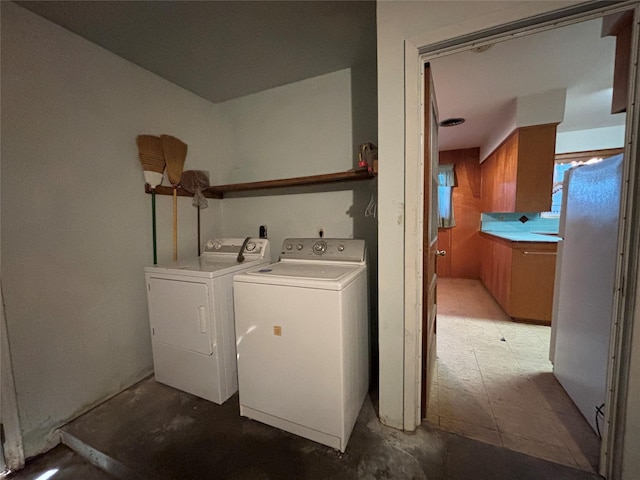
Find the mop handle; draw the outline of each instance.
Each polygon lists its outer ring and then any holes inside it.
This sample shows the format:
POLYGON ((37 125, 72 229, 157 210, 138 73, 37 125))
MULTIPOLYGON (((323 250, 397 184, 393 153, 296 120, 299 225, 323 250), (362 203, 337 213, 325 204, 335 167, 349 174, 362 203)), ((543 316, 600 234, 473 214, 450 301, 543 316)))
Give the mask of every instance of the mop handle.
POLYGON ((201 256, 201 229, 200 212, 200 208, 198 205, 197 208, 197 256, 201 256))
POLYGON ((157 266, 157 255, 156 232, 156 205, 155 188, 151 189, 152 201, 152 221, 153 243, 153 264, 157 266))
POLYGON ((173 193, 173 252, 173 262, 177 262, 178 257, 177 236, 177 186, 174 186, 173 193))

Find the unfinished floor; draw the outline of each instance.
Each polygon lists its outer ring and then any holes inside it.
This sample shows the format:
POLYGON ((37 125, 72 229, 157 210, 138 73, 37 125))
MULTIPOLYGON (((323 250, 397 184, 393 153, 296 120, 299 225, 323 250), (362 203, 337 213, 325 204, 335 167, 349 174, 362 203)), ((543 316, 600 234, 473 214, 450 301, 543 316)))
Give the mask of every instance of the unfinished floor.
MULTIPOLYGON (((438 411, 433 410, 430 419, 438 421, 438 428, 425 424, 414 433, 408 434, 383 426, 378 419, 376 389, 366 398, 345 453, 341 452, 239 416, 238 394, 220 406, 148 379, 130 388, 67 425, 60 431, 65 445, 29 462, 26 468, 9 477, 16 480, 78 480, 115 478, 139 480, 228 479, 236 480, 307 479, 490 480, 597 480, 599 475, 569 466, 517 452, 502 440, 484 438, 480 441, 442 430, 455 430, 456 422, 465 422, 446 412, 473 410, 477 394, 462 396, 462 405, 445 391, 446 363, 441 363, 438 373, 438 411)), ((462 287, 444 281, 439 291, 462 287)), ((446 307, 447 301, 443 295, 441 308, 457 308, 457 301, 446 307)), ((469 430, 458 428, 463 435, 478 436, 473 429, 469 430)), ((441 349, 446 346, 448 340, 442 340, 441 349)))

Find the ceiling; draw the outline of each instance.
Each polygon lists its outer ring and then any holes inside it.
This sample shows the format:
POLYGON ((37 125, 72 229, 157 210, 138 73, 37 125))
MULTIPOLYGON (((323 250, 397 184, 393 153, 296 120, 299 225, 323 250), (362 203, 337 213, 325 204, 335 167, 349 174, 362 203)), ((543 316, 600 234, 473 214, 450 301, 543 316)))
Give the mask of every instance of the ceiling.
POLYGON ((440 150, 475 147, 484 144, 493 125, 502 125, 517 98, 563 88, 567 89, 564 121, 558 125, 558 132, 565 132, 620 125, 625 123, 625 114, 610 115, 615 53, 615 37, 601 37, 602 19, 597 19, 510 40, 495 44, 482 53, 470 50, 430 61, 440 118, 463 117, 467 121, 461 126, 439 129, 440 150))
POLYGON ((196 94, 215 103, 348 68, 359 62, 376 62, 376 9, 374 1, 130 1, 19 1, 15 3, 196 94))
MULTIPOLYGON (((199 1, 17 1, 20 5, 204 98, 216 103, 350 67, 359 63, 376 61, 376 31, 375 2, 353 1, 199 1)), ((468 51, 431 60, 440 118, 463 117, 467 121, 459 127, 439 129, 440 150, 480 146, 504 117, 516 98, 562 88, 567 88, 565 119, 557 129, 562 132, 624 124, 624 114, 610 115, 615 40, 611 37, 600 38, 601 20, 595 20, 498 43, 482 53, 468 51)))

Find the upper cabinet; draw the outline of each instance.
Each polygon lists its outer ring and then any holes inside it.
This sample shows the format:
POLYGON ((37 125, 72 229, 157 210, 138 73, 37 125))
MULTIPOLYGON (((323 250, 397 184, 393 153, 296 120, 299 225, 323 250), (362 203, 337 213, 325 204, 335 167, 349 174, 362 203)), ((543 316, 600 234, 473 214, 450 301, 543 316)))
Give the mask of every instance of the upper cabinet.
POLYGON ((481 194, 482 212, 541 212, 550 210, 557 124, 548 124, 518 128, 503 141, 481 165, 481 194))
POLYGON ((629 10, 607 16, 603 18, 602 30, 601 37, 614 36, 616 39, 616 44, 613 85, 613 91, 611 113, 613 114, 625 112, 627 107, 629 87, 628 83, 629 77, 633 22, 633 11, 629 10))

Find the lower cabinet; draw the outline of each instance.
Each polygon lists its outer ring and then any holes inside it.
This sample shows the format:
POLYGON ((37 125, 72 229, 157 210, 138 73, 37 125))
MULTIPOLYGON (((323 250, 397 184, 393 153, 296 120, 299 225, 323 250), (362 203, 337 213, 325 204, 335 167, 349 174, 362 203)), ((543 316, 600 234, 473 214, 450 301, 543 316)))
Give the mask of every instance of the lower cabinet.
POLYGON ((557 244, 546 242, 514 242, 486 234, 482 234, 481 246, 482 250, 481 279, 485 286, 509 316, 515 320, 550 325, 552 312, 557 244))

